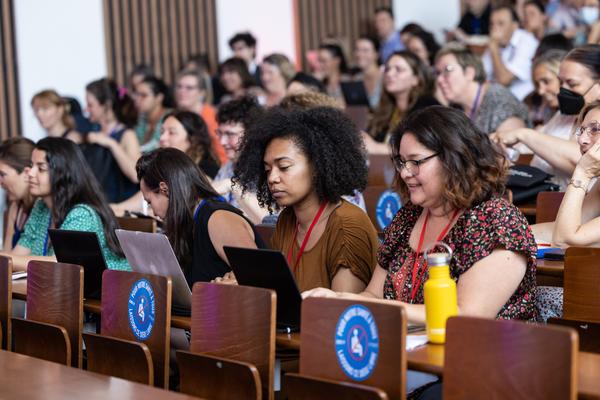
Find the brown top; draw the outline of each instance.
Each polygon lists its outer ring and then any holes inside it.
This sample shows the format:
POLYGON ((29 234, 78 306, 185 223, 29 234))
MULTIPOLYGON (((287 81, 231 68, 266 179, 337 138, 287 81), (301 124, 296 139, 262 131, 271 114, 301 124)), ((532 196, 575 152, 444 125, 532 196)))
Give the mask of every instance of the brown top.
MULTIPOLYGON (((330 214, 324 232, 312 249, 304 251, 294 273, 299 289, 303 291, 318 287, 331 288, 332 279, 341 267, 349 268, 353 274, 366 284, 368 284, 375 266, 378 243, 377 233, 366 213, 358 207, 342 199, 341 205, 330 214)), ((286 257, 292 242, 297 221, 292 208, 288 207, 280 213, 275 231, 272 238, 272 247, 283 252, 286 257)), ((300 247, 297 242, 293 244, 292 258, 295 262, 300 247)))

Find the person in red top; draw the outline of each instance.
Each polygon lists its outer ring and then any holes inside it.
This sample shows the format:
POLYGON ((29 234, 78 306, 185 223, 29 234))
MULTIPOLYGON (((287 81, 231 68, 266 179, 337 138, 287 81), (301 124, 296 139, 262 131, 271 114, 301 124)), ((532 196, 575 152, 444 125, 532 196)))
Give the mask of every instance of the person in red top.
POLYGON ((216 130, 218 125, 216 121, 216 112, 213 107, 205 103, 206 91, 206 85, 199 71, 193 70, 184 70, 179 73, 176 81, 175 92, 177 107, 182 110, 198 113, 203 119, 207 126, 212 142, 214 151, 222 164, 226 164, 227 160, 224 149, 221 144, 219 139, 216 134, 216 130))

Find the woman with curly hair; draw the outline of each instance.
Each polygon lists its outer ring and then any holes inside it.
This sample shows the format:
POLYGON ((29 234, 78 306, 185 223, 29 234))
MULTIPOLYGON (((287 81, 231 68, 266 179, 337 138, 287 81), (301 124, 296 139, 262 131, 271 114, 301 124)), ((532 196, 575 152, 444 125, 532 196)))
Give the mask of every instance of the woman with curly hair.
POLYGON ((301 291, 322 286, 345 291, 358 292, 364 289, 370 278, 376 261, 377 234, 367 215, 359 208, 342 199, 342 195, 351 195, 356 189, 363 190, 367 182, 367 170, 364 150, 359 132, 349 119, 341 111, 331 108, 319 107, 314 109, 285 111, 277 108, 272 110, 256 124, 251 126, 241 142, 241 151, 234 171, 233 184, 241 186, 242 190, 256 192, 259 204, 271 210, 275 207, 283 209, 278 220, 271 245, 285 254, 301 291))
MULTIPOLYGON (((410 322, 425 323, 423 285, 428 278, 428 268, 422 252, 439 240, 452 247, 453 254, 450 263, 450 275, 457 283, 459 314, 492 318, 533 320, 535 316, 535 266, 536 248, 533 236, 525 218, 517 208, 500 197, 504 190, 507 163, 500 151, 493 145, 488 136, 476 128, 464 112, 446 107, 434 106, 415 113, 407 118, 395 132, 392 141, 393 160, 400 178, 400 191, 406 203, 386 229, 384 241, 378 252, 378 264, 367 289, 358 296, 401 301, 405 308, 410 322)), ((304 295, 336 296, 329 289, 317 289, 304 295)), ((341 293, 343 297, 357 296, 341 293)))

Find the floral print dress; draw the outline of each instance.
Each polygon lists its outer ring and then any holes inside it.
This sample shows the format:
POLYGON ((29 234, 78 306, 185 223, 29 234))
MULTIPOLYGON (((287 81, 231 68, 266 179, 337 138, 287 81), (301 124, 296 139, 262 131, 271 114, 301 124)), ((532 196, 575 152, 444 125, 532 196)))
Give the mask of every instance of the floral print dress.
MULTIPOLYGON (((527 260, 527 268, 524 276, 517 289, 498 313, 497 319, 535 320, 536 264, 536 246, 532 233, 524 216, 515 206, 500 198, 493 198, 465 210, 442 240, 451 247, 453 254, 450 264, 450 275, 456 281, 478 261, 488 256, 496 249, 504 249, 523 254, 527 260)), ((423 271, 421 264, 415 273, 419 274, 413 279, 412 272, 416 253, 409 244, 409 238, 417 220, 422 212, 422 208, 409 203, 400 210, 385 231, 384 241, 379 250, 378 257, 379 265, 388 271, 384 287, 384 298, 395 299, 408 303, 423 304, 423 285, 428 277, 428 271, 423 271), (411 299, 413 281, 418 288, 415 292, 415 296, 411 299)))

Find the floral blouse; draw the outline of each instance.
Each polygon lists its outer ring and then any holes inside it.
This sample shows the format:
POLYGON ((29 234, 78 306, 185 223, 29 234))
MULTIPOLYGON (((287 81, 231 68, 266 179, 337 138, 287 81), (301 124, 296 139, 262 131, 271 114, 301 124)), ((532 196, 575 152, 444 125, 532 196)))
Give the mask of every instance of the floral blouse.
MULTIPOLYGON (((478 261, 491 254, 494 249, 501 248, 523 254, 527 259, 527 268, 524 276, 517 289, 498 313, 497 318, 506 319, 535 320, 536 263, 536 247, 533 235, 523 214, 514 206, 503 199, 493 198, 465 211, 442 240, 452 248, 453 254, 450 264, 450 275, 455 281, 478 261)), ((400 210, 385 231, 384 241, 379 250, 378 257, 379 265, 388 271, 384 287, 384 298, 401 300, 408 303, 423 304, 423 285, 428 277, 428 271, 422 272, 420 268, 414 281, 419 287, 411 301, 412 269, 416 253, 409 244, 409 238, 416 222, 422 212, 422 208, 409 203, 400 210)))

